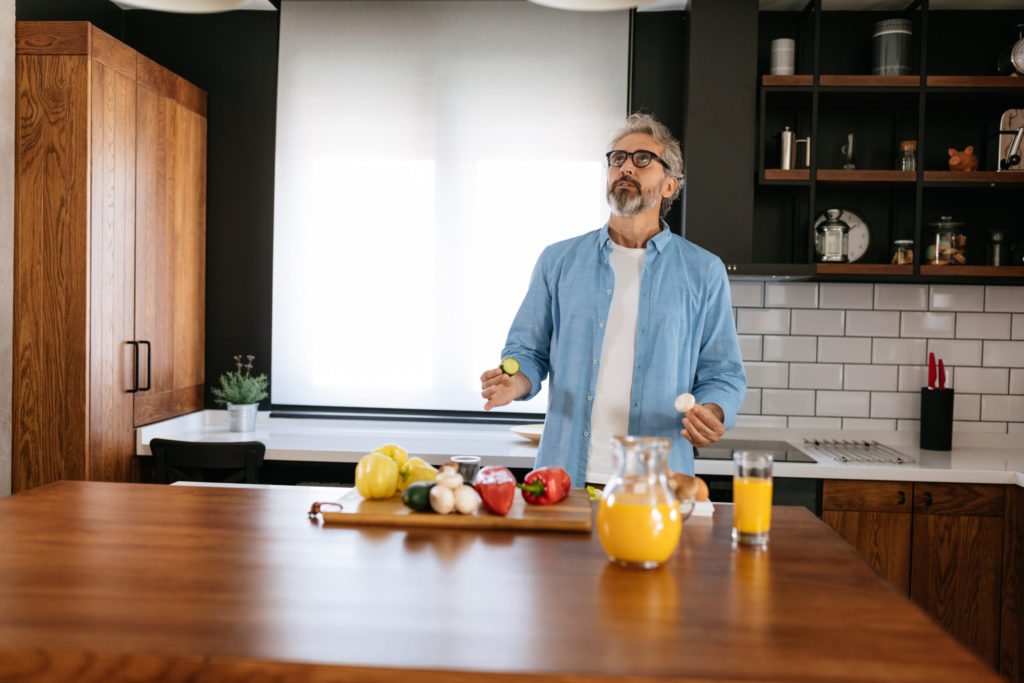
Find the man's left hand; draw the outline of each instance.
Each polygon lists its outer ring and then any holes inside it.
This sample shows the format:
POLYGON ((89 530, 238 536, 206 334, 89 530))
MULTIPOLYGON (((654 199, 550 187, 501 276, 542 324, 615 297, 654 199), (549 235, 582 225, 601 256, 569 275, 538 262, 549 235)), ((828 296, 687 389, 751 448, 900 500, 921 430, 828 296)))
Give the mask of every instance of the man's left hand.
POLYGON ((724 414, 720 406, 711 403, 702 405, 698 403, 686 414, 682 421, 683 429, 680 434, 695 447, 705 447, 715 443, 724 435, 725 429, 723 424, 724 414))

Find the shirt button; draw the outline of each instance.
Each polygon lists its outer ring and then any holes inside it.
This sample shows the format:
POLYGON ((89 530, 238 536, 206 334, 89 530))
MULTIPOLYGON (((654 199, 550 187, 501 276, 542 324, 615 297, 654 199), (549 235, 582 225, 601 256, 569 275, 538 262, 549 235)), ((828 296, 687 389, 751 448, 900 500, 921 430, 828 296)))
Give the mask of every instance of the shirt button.
POLYGON ((609 289, 605 292, 610 295, 611 293, 612 295, 612 290, 610 289, 609 289))
POLYGON ((589 437, 589 432, 584 431, 586 432, 583 433, 584 437, 589 437))
POLYGON ((599 327, 602 328, 606 327, 604 326, 606 325, 602 322, 603 323, 599 323, 599 327))
POLYGON ((594 365, 598 364, 598 360, 594 359, 593 362, 594 365))
POLYGON ((588 396, 587 399, 588 401, 592 401, 592 396, 588 396))

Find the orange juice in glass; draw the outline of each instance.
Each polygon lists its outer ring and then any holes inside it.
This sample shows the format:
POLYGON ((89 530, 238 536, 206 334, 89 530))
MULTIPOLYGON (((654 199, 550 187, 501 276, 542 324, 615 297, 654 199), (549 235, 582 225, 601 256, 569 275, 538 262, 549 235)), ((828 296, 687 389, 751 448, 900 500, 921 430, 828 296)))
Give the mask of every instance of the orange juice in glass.
POLYGON ((770 453, 751 451, 736 451, 733 456, 735 468, 733 483, 733 501, 734 505, 733 538, 738 543, 766 546, 769 537, 772 499, 772 469, 773 459, 770 453))
POLYGON ((606 485, 598 508, 597 521, 598 534, 606 554, 615 564, 646 569, 656 567, 667 561, 674 551, 679 541, 683 520, 678 501, 667 484, 667 459, 672 444, 666 439, 624 436, 616 436, 612 438, 616 460, 616 471, 606 485))

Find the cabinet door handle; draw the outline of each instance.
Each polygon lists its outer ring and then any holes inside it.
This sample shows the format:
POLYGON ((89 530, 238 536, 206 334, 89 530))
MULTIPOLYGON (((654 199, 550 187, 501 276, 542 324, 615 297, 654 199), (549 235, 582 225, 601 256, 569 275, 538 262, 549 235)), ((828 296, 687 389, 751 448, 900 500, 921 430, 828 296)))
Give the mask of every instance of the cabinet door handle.
POLYGON ((906 497, 904 491, 900 490, 902 491, 898 491, 898 504, 901 505, 905 504, 906 501, 906 497))
POLYGON ((126 344, 133 346, 134 365, 133 388, 127 390, 127 393, 136 393, 139 389, 139 349, 138 342, 134 341, 127 341, 126 344))
POLYGON ((933 504, 933 500, 931 492, 926 491, 924 494, 925 505, 927 506, 931 506, 933 504))
MULTIPOLYGON (((152 358, 151 345, 149 341, 142 340, 137 343, 142 344, 146 346, 147 352, 146 379, 146 386, 138 389, 140 391, 147 391, 151 389, 151 374, 152 358)), ((136 367, 136 386, 138 386, 138 367, 136 367)))

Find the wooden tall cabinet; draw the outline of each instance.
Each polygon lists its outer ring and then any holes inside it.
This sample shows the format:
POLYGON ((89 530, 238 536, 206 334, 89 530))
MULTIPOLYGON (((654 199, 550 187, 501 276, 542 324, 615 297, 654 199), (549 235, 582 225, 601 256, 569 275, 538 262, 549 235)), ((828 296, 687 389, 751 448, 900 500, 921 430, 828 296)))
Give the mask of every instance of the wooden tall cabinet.
POLYGON ((134 426, 202 409, 204 328, 206 103, 204 92, 85 22, 17 22, 16 178, 12 485, 15 492, 61 479, 134 480, 134 426))

